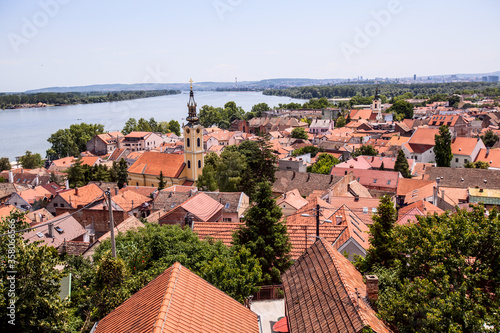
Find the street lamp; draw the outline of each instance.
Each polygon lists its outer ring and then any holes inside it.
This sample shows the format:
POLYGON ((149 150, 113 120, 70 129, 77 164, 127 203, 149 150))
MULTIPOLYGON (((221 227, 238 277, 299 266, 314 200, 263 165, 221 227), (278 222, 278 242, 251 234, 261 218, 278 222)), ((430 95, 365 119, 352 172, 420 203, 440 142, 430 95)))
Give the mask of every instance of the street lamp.
MULTIPOLYGON (((317 213, 313 215, 305 214, 301 214, 302 217, 316 217, 316 240, 320 239, 319 238, 319 234, 320 218, 320 206, 321 205, 317 204, 315 209, 314 209, 316 212, 317 213)), ((328 219, 324 220, 323 219, 323 223, 332 223, 332 221, 328 219)))

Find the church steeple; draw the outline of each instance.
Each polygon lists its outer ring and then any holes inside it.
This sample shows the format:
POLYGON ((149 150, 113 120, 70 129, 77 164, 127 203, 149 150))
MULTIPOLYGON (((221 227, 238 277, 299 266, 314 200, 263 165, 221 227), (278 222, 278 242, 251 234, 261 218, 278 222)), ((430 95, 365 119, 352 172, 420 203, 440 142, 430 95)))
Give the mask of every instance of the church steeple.
POLYGON ((190 124, 194 124, 198 123, 199 120, 196 109, 197 105, 194 99, 193 87, 192 83, 194 82, 191 78, 190 81, 190 97, 187 105, 188 107, 189 113, 188 111, 188 116, 186 119, 190 124))

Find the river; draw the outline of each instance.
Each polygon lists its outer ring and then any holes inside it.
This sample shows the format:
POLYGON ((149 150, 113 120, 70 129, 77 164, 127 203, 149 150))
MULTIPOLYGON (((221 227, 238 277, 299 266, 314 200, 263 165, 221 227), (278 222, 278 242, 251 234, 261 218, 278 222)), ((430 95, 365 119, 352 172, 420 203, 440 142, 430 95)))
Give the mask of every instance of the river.
MULTIPOLYGON (((46 150, 51 147, 47 140, 51 134, 60 129, 68 128, 72 124, 84 122, 89 123, 99 123, 104 125, 106 131, 121 130, 128 119, 132 117, 137 119, 142 118, 148 119, 154 117, 156 121, 162 121, 177 120, 182 125, 187 114, 188 93, 184 92, 180 94, 117 102, 50 107, 6 110, 0 110, 0 157, 7 157, 12 161, 17 156, 21 156, 28 150, 34 153, 40 153, 44 159, 46 150)), ((288 97, 268 96, 258 92, 233 92, 195 91, 195 99, 199 108, 204 105, 210 105, 216 107, 222 107, 229 101, 233 101, 247 112, 251 110, 253 105, 263 102, 272 107, 282 103, 298 102, 303 104, 304 100, 292 99, 288 97)))

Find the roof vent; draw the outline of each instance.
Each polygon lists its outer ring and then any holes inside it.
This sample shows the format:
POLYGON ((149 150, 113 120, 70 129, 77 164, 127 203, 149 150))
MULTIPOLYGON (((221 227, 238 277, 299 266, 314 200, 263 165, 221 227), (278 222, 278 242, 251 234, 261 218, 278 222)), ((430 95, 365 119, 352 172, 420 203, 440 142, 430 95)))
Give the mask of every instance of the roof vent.
POLYGON ((484 181, 485 185, 487 182, 487 180, 485 178, 484 181))

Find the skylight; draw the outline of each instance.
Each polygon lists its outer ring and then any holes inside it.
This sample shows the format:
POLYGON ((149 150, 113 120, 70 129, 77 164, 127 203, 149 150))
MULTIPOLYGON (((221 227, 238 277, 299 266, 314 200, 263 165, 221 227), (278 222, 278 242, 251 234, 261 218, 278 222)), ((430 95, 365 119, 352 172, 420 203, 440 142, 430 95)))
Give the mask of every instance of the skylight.
POLYGON ((40 238, 43 238, 45 236, 40 232, 39 231, 36 235, 40 238))
POLYGON ((226 210, 229 209, 230 205, 229 201, 228 203, 225 204, 225 208, 226 210))

